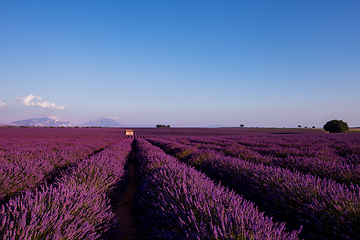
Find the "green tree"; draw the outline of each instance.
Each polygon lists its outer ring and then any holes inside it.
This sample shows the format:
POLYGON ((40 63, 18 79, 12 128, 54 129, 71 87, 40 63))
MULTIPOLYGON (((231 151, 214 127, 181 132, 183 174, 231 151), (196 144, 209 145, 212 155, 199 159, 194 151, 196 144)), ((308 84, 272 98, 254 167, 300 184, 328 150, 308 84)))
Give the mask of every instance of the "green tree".
POLYGON ((341 133, 346 131, 349 130, 348 124, 345 122, 344 121, 335 119, 335 120, 328 121, 324 126, 324 130, 329 132, 332 133, 341 133))
POLYGON ((170 127, 170 125, 167 125, 159 124, 155 126, 158 128, 166 127, 170 127))

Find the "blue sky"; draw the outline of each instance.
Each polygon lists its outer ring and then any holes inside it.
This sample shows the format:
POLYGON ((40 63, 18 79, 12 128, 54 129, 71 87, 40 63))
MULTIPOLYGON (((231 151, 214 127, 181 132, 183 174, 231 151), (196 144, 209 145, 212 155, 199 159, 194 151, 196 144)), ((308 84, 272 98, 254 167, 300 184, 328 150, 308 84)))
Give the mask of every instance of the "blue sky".
POLYGON ((246 126, 294 127, 298 125, 322 127, 329 119, 341 119, 348 122, 349 126, 360 126, 360 13, 360 1, 277 1, 154 1, 0 1, 0 124, 28 118, 51 116, 70 121, 74 125, 84 123, 101 117, 112 118, 124 125, 142 124, 146 125, 169 124, 173 126, 203 126, 212 125, 235 126, 242 124, 246 126))

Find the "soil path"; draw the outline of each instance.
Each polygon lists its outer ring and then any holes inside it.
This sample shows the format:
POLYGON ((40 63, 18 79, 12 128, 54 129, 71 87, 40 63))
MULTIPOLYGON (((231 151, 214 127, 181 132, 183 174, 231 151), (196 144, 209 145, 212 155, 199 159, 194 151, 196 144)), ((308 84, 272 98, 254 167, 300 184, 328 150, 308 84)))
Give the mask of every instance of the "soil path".
POLYGON ((132 239, 136 239, 135 228, 135 222, 131 208, 132 203, 137 187, 135 180, 135 175, 134 152, 131 152, 131 156, 129 162, 129 180, 128 185, 126 191, 122 195, 118 202, 113 205, 113 211, 118 217, 120 224, 120 229, 121 235, 117 236, 117 239, 125 239, 123 240, 132 239))

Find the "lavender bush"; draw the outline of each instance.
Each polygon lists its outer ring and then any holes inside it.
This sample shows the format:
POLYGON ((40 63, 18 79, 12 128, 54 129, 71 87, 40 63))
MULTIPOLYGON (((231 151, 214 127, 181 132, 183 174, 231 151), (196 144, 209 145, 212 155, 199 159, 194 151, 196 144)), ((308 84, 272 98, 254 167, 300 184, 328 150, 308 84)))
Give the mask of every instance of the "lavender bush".
POLYGON ((115 214, 111 212, 111 208, 107 195, 116 184, 124 178, 124 166, 126 162, 126 158, 131 149, 131 140, 122 140, 117 144, 113 145, 99 153, 73 166, 62 173, 61 177, 57 179, 56 184, 49 186, 45 185, 34 192, 28 191, 23 195, 10 200, 7 204, 1 206, 0 217, 0 235, 5 239, 103 239, 116 222, 115 214))
POLYGON ((139 236, 148 239, 298 239, 297 235, 299 231, 294 231, 290 233, 285 232, 285 223, 273 223, 271 219, 258 211, 254 204, 245 200, 231 191, 213 182, 203 174, 171 157, 158 148, 143 140, 136 140, 136 157, 138 161, 139 190, 136 203, 139 215, 138 226, 139 236))
POLYGON ((98 151, 109 145, 109 141, 105 139, 101 141, 93 139, 81 140, 76 140, 72 139, 62 140, 53 139, 51 140, 43 139, 27 141, 19 139, 14 140, 4 140, 0 141, 0 202, 6 198, 13 197, 26 191, 27 189, 32 190, 51 177, 54 172, 58 169, 65 168, 98 151))
POLYGON ((197 149, 210 149, 222 152, 226 155, 253 162, 271 166, 277 166, 304 173, 315 175, 322 178, 330 178, 339 183, 344 183, 348 185, 355 184, 360 184, 360 164, 357 164, 360 154, 360 142, 353 136, 339 136, 333 139, 327 139, 323 136, 313 135, 304 136, 275 138, 259 136, 254 137, 232 138, 193 138, 187 141, 182 138, 172 139, 172 141, 161 139, 161 143, 155 139, 150 139, 155 143, 162 148, 168 153, 180 158, 185 156, 197 149), (185 148, 184 144, 188 145, 185 148))
MULTIPOLYGON (((310 239, 356 239, 360 234, 360 188, 356 184, 349 187, 337 183, 332 180, 318 178, 309 174, 306 175, 278 167, 272 167, 261 164, 257 164, 239 159, 225 156, 217 151, 211 150, 198 150, 182 160, 196 167, 221 183, 234 189, 239 193, 254 201, 269 214, 276 217, 282 221, 286 221, 294 226, 303 224, 304 228, 301 236, 310 239)), ((158 143, 164 140, 150 140, 154 143, 158 143)))

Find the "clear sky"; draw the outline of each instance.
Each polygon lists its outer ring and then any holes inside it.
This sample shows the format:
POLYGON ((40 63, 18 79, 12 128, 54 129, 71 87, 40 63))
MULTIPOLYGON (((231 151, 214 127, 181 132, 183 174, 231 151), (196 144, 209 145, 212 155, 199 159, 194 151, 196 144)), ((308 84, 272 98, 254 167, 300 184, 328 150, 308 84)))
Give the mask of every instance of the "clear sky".
POLYGON ((275 127, 322 126, 330 119, 342 119, 352 126, 360 126, 360 1, 275 0, 179 1, 74 1, 56 0, 52 1, 0 1, 0 123, 38 117, 51 116, 70 121, 74 125, 84 123, 101 117, 112 118, 125 125, 142 124, 147 125, 168 124, 175 126, 205 126, 210 125, 275 127))

